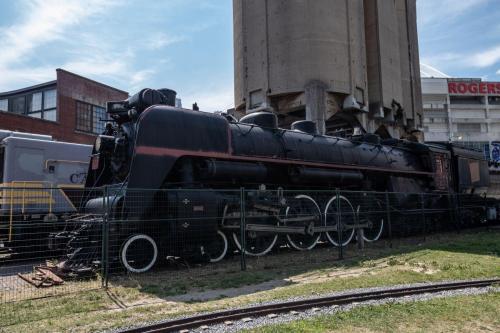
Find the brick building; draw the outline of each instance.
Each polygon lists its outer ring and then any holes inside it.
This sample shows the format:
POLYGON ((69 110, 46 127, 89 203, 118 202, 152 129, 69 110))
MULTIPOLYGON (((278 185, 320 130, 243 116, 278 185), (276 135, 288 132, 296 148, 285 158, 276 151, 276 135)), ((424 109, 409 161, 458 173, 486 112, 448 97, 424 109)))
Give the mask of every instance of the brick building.
POLYGON ((101 119, 106 119, 105 106, 107 101, 125 99, 129 96, 127 92, 120 90, 61 69, 56 69, 56 80, 41 84, 8 92, 0 93, 0 129, 51 135, 55 140, 89 144, 94 142, 96 134, 101 133, 105 124, 101 119))

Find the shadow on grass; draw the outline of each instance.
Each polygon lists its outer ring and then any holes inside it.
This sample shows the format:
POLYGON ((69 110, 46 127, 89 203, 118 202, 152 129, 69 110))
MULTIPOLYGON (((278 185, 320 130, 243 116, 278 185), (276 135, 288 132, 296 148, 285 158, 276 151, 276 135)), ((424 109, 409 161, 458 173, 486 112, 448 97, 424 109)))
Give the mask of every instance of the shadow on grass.
MULTIPOLYGON (((481 228, 464 231, 426 236, 425 242, 422 236, 394 240, 392 249, 387 240, 366 244, 365 250, 358 250, 356 244, 349 245, 344 251, 344 259, 339 261, 339 250, 324 243, 312 251, 302 252, 293 251, 286 247, 278 247, 272 255, 257 258, 246 257, 247 271, 241 271, 239 254, 229 258, 220 263, 188 267, 175 265, 158 269, 149 273, 137 275, 117 275, 110 278, 110 285, 117 288, 116 292, 126 299, 132 299, 134 292, 173 302, 201 302, 228 297, 235 297, 297 284, 289 277, 325 270, 347 270, 362 266, 367 262, 385 259, 388 266, 402 263, 391 258, 398 255, 411 255, 412 260, 418 260, 418 256, 426 256, 426 253, 418 252, 423 250, 442 251, 498 257, 500 250, 500 229, 481 228)), ((342 278, 342 273, 335 276, 342 278)))

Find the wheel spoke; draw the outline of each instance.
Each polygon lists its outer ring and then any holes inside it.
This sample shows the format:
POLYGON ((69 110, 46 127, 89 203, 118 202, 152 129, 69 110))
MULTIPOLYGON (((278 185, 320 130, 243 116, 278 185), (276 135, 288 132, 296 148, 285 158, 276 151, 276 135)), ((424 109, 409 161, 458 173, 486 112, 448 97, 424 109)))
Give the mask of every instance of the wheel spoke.
MULTIPOLYGON (((313 217, 312 221, 285 222, 287 226, 298 226, 306 228, 312 223, 316 226, 321 225, 321 211, 315 200, 309 196, 301 194, 294 197, 293 199, 289 200, 289 205, 286 210, 286 218, 296 218, 313 217)), ((290 246, 297 250, 303 251, 312 249, 317 243, 321 235, 319 232, 312 235, 308 234, 287 234, 286 237, 290 246)))
POLYGON ((352 227, 355 221, 355 212, 353 206, 347 198, 343 196, 333 196, 328 202, 325 209, 325 226, 333 226, 337 225, 338 210, 338 206, 340 206, 340 226, 339 224, 340 230, 326 232, 326 235, 331 244, 335 246, 339 246, 339 237, 341 246, 346 246, 353 238, 355 231, 352 227))

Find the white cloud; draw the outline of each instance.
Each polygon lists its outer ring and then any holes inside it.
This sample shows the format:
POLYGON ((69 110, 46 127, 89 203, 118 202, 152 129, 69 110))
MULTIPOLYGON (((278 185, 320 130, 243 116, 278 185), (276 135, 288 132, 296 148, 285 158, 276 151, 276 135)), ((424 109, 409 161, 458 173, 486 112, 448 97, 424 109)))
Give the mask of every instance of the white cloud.
POLYGON ((36 68, 20 68, 18 69, 0 68, 0 91, 7 91, 16 89, 27 85, 54 80, 55 78, 55 69, 52 67, 41 66, 36 68))
POLYGON ((454 0, 417 0, 418 10, 418 16, 419 24, 428 24, 432 23, 443 24, 456 19, 460 16, 465 14, 474 8, 486 3, 490 0, 462 0, 458 1, 454 0))
POLYGON ((495 64, 500 61, 500 45, 495 47, 488 50, 479 52, 469 57, 470 64, 475 67, 479 67, 481 68, 488 67, 495 64))
POLYGON ((487 68, 500 62, 500 45, 483 51, 456 53, 450 52, 439 54, 433 54, 432 56, 422 57, 421 60, 421 65, 428 66, 449 68, 450 66, 462 68, 487 68))
POLYGON ((93 57, 95 58, 82 59, 71 61, 64 64, 61 67, 65 69, 79 74, 85 76, 93 76, 110 75, 122 72, 126 69, 126 64, 123 60, 119 59, 112 60, 110 59, 98 57, 93 57))
POLYGON ((500 69, 495 73, 498 75, 500 75, 500 69))
POLYGON ((113 2, 102 0, 89 0, 85 1, 73 0, 28 0, 23 3, 23 12, 28 13, 20 22, 5 29, 0 32, 0 41, 2 45, 2 52, 0 52, 0 68, 4 68, 12 64, 18 63, 25 56, 29 54, 37 47, 51 41, 59 39, 69 27, 77 24, 88 17, 108 8, 113 2))
POLYGON ((430 66, 435 69, 440 68, 447 68, 451 64, 461 64, 464 58, 464 54, 457 53, 453 52, 447 52, 443 53, 434 53, 430 56, 420 56, 421 65, 430 66))
POLYGON ((64 67, 80 73, 96 72, 110 72, 120 66, 119 63, 107 62, 94 62, 91 66, 87 66, 84 60, 73 60, 63 65, 59 64, 52 66, 44 65, 40 66, 26 65, 24 60, 31 58, 44 59, 36 55, 38 48, 48 43, 68 39, 68 30, 94 15, 101 13, 117 3, 116 1, 100 0, 88 0, 84 1, 74 0, 25 0, 20 3, 20 8, 26 15, 21 17, 19 21, 12 25, 0 30, 0 44, 2 48, 0 55, 0 90, 10 90, 19 86, 55 79, 55 67, 64 67))
POLYGON ((153 50, 157 50, 162 48, 182 41, 186 39, 182 36, 170 36, 164 33, 157 33, 147 40, 145 47, 148 49, 153 50))
POLYGON ((154 70, 150 69, 144 69, 146 70, 141 70, 134 73, 132 75, 130 79, 130 83, 132 84, 136 84, 141 83, 150 78, 155 72, 154 70))

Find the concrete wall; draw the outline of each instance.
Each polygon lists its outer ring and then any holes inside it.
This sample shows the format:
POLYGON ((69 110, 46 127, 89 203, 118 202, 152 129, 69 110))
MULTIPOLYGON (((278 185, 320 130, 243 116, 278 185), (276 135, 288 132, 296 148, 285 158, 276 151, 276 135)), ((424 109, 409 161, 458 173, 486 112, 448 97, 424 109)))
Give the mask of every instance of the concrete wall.
MULTIPOLYGON (((307 104, 307 96, 318 96, 315 91, 305 95, 306 86, 311 86, 314 91, 320 87, 327 94, 357 94, 362 101, 367 99, 367 93, 365 66, 364 30, 362 21, 363 13, 363 0, 338 1, 324 0, 307 1, 301 0, 234 0, 235 86, 235 104, 237 109, 249 109, 263 102, 285 112, 303 107, 307 104)), ((331 115, 340 108, 333 97, 327 97, 311 102, 320 105, 323 111, 331 115)))
MULTIPOLYGON (((386 122, 398 121, 393 126, 419 127, 421 123, 421 116, 422 112, 421 103, 420 72, 419 63, 417 29, 416 24, 416 0, 397 0, 393 1, 377 0, 365 0, 365 23, 370 107, 372 114, 377 115, 386 122), (398 110, 400 105, 403 110, 398 110)), ((382 122, 374 121, 375 126, 382 122)))

